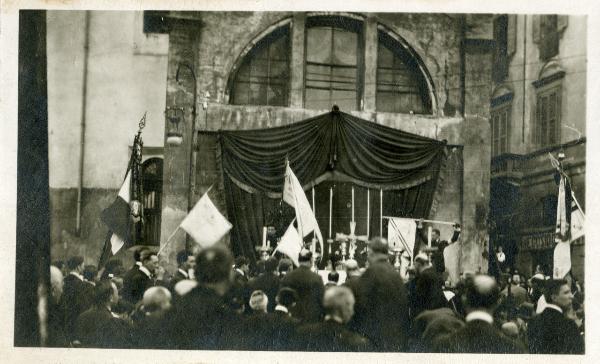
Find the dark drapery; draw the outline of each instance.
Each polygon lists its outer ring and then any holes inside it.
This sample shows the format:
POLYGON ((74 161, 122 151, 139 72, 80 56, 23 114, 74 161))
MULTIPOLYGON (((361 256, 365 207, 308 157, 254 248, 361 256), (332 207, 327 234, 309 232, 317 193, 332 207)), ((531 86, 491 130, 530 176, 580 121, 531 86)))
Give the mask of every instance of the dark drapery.
POLYGON ((308 199, 312 202, 312 186, 315 192, 316 216, 324 238, 329 237, 329 189, 333 188, 334 194, 333 203, 332 236, 337 232, 349 233, 349 222, 351 218, 351 187, 355 186, 355 215, 357 235, 365 235, 369 224, 369 236, 386 235, 386 225, 380 232, 380 190, 384 190, 383 215, 424 217, 428 214, 436 187, 439 171, 446 154, 446 143, 387 127, 340 112, 335 111, 282 127, 242 131, 217 131, 219 166, 222 170, 228 216, 233 225, 231 240, 235 255, 255 256, 255 246, 261 243, 262 225, 274 226, 280 236, 294 217, 293 209, 281 201, 286 158, 305 190, 308 199), (369 190, 369 222, 367 223, 367 190, 369 190))

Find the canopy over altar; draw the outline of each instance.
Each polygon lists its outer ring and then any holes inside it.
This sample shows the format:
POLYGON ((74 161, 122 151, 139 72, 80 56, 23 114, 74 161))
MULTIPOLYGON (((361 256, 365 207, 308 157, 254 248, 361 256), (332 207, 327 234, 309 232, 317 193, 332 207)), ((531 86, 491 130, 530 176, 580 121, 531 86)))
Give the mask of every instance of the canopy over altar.
POLYGON ((294 210, 281 201, 287 159, 313 205, 318 223, 326 239, 338 232, 348 232, 349 221, 354 217, 357 235, 377 236, 385 234, 381 222, 381 215, 403 216, 419 218, 428 216, 438 183, 439 175, 448 154, 448 147, 445 141, 439 141, 374 123, 334 109, 334 111, 285 126, 264 129, 240 130, 202 131, 205 137, 217 139, 216 159, 218 168, 222 173, 228 217, 233 225, 231 241, 234 254, 255 257, 255 247, 261 240, 263 226, 274 226, 280 237, 294 217, 294 210))

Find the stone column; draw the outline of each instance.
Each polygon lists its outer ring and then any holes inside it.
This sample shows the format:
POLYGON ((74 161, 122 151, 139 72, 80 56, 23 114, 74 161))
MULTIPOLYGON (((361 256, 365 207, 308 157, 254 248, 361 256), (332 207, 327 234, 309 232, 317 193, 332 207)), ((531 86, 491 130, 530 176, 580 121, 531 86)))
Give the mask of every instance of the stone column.
MULTIPOLYGON (((161 249, 187 214, 189 202, 190 172, 194 123, 193 111, 194 107, 194 79, 190 70, 185 65, 189 66, 196 74, 195 40, 200 31, 200 26, 198 22, 172 20, 171 25, 169 43, 166 103, 167 107, 181 107, 185 111, 181 126, 183 133, 183 144, 176 146, 170 145, 165 141, 169 126, 165 124, 165 136, 161 230, 161 249), (179 68, 179 82, 175 79, 179 68)), ((166 262, 165 267, 172 270, 176 267, 175 254, 185 248, 186 234, 183 230, 179 230, 172 238, 168 246, 163 249, 160 259, 166 262)))
POLYGON ((462 218, 464 226, 463 230, 461 258, 461 271, 477 271, 481 268, 482 272, 487 272, 487 266, 481 267, 481 255, 485 246, 489 246, 489 238, 487 228, 487 220, 489 209, 490 162, 491 156, 490 125, 490 100, 493 84, 491 77, 494 43, 488 39, 463 39, 464 63, 464 89, 464 121, 462 125, 462 136, 464 143, 463 185, 463 199, 462 218))

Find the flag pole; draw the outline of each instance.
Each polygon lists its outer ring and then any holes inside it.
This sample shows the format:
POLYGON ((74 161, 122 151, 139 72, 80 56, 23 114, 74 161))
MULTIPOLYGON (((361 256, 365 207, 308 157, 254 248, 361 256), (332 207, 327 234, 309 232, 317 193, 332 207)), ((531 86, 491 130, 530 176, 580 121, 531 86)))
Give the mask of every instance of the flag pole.
POLYGON ((159 250, 157 254, 157 256, 160 255, 164 248, 169 244, 171 240, 174 236, 176 232, 180 229, 180 224, 172 233, 168 238, 161 248, 159 250))
POLYGON ((571 192, 572 198, 582 215, 585 217, 585 214, 578 201, 576 197, 575 196, 574 192, 571 189, 571 192))
MULTIPOLYGON (((432 223, 448 225, 454 225, 457 223, 455 222, 450 222, 435 220, 422 220, 422 222, 427 223, 432 223)), ((393 219, 397 217, 388 216, 384 216, 381 218, 386 219, 393 219)), ((412 220, 419 221, 420 221, 420 219, 414 219, 412 220)), ((402 218, 404 217, 400 217, 398 218, 402 218)))

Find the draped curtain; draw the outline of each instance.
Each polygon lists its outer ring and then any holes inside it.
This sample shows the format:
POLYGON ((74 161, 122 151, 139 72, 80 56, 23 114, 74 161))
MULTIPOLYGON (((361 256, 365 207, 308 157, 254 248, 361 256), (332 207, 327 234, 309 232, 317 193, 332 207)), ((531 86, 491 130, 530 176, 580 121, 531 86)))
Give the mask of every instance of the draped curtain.
POLYGON ((349 233, 349 222, 351 218, 351 188, 355 187, 355 218, 357 222, 356 235, 365 235, 368 226, 370 237, 386 234, 385 219, 382 232, 380 226, 380 191, 383 191, 383 215, 419 217, 427 217, 436 187, 440 168, 446 153, 446 143, 366 121, 342 112, 334 111, 283 127, 238 131, 217 131, 218 165, 222 170, 226 204, 229 219, 233 225, 231 238, 233 254, 246 256, 252 259, 256 256, 255 246, 261 243, 262 226, 274 226, 280 237, 294 217, 294 209, 281 201, 286 158, 302 185, 310 202, 314 187, 316 216, 324 238, 329 237, 329 189, 333 188, 332 236, 337 232, 349 233), (369 209, 367 221, 367 189, 369 197, 369 209))

